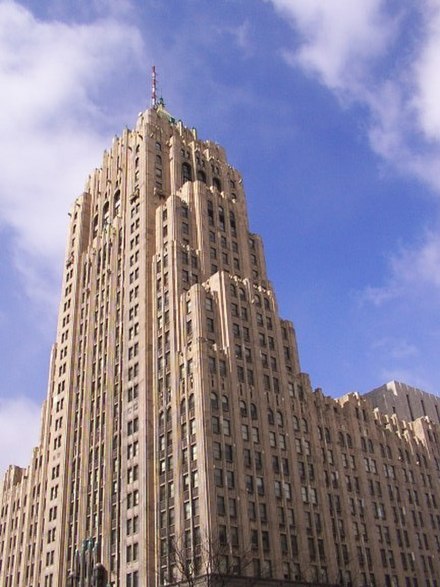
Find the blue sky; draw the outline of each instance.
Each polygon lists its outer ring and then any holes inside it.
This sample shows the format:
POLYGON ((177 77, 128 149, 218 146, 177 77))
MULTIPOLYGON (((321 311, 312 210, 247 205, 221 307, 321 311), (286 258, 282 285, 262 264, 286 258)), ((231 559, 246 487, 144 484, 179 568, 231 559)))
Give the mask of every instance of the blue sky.
POLYGON ((252 230, 263 235, 269 274, 276 290, 282 316, 293 320, 297 330, 302 367, 327 394, 335 396, 354 390, 364 392, 394 378, 433 392, 439 391, 440 369, 440 231, 439 212, 440 178, 440 0, 398 1, 389 0, 306 0, 48 0, 44 2, 0 0, 0 84, 3 93, 0 114, 0 248, 0 468, 12 460, 25 464, 30 444, 36 441, 41 400, 45 397, 50 347, 54 339, 67 216, 70 203, 81 192, 87 176, 115 134, 136 121, 137 113, 150 105, 149 70, 155 64, 168 109, 203 136, 224 145, 230 161, 244 176, 252 230))

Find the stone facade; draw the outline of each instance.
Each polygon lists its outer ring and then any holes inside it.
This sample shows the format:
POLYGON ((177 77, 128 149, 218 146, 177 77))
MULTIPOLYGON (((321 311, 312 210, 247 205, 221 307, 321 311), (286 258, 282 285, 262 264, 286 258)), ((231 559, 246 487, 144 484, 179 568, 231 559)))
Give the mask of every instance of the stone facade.
POLYGON ((254 585, 307 584, 437 586, 440 573, 438 554, 440 550, 439 426, 426 418, 408 423, 375 410, 357 393, 335 400, 312 388, 306 374, 301 373, 293 324, 279 317, 275 294, 267 277, 261 238, 249 231, 242 179, 216 143, 199 140, 195 131, 174 120, 161 104, 140 114, 135 130, 125 130, 104 155, 102 166, 90 175, 85 190, 72 206, 56 344, 53 349, 48 395, 43 411, 41 440, 28 469, 9 468, 0 491, 0 586, 5 587, 53 587, 97 585, 104 581, 115 587, 134 587, 185 583, 193 585, 220 577, 222 583, 254 585))
POLYGON ((434 422, 440 425, 440 398, 434 395, 400 382, 395 381, 391 381, 365 394, 364 397, 368 399, 373 406, 378 408, 384 413, 391 414, 395 414, 401 419, 408 421, 413 421, 421 417, 428 417, 434 422))

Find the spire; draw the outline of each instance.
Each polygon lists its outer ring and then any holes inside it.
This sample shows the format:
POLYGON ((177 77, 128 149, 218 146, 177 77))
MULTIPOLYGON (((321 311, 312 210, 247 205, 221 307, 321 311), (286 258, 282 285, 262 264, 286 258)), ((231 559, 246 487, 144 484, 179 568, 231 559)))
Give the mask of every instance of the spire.
POLYGON ((151 105, 154 109, 157 105, 157 94, 156 73, 156 69, 154 65, 152 67, 152 86, 151 101, 151 105))

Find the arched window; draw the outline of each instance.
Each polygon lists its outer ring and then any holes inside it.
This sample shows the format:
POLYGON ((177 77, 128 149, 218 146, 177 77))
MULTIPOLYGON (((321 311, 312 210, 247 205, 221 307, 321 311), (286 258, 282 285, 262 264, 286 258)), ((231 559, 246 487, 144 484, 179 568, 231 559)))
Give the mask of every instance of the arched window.
POLYGON ((232 297, 237 297, 237 290, 235 284, 230 283, 230 292, 232 297))
POLYGON ((218 397, 216 393, 215 392, 211 392, 211 409, 216 410, 217 410, 219 406, 218 401, 218 397))
POLYGON ((96 237, 98 232, 98 215, 95 215, 93 222, 93 237, 96 237))
POLYGON ((213 204, 211 200, 209 200, 207 201, 208 221, 209 225, 212 226, 214 225, 214 213, 213 204))
POLYGON ((230 215, 230 222, 231 232, 233 236, 236 236, 236 222, 234 213, 231 210, 230 215))
POLYGON ((226 395, 222 395, 222 409, 224 412, 228 412, 229 410, 229 401, 227 396, 226 395))
POLYGON ((103 207, 102 218, 102 226, 103 228, 108 224, 109 220, 109 203, 110 202, 106 201, 103 207))
POLYGON ((276 412, 277 422, 278 426, 283 427, 284 423, 282 413, 279 411, 276 412))
POLYGON ((348 448, 352 448, 353 444, 352 442, 352 438, 350 434, 347 433, 346 438, 348 448))
POLYGON ((255 294, 255 304, 260 307, 261 305, 261 299, 259 295, 257 294, 255 294))
POLYGON ((340 430, 338 433, 338 441, 341 446, 345 446, 344 437, 343 433, 340 430))
POLYGON ((240 413, 242 417, 247 417, 247 408, 246 404, 244 400, 240 400, 239 404, 240 408, 240 413))
POLYGON ((188 181, 192 181, 192 169, 189 163, 185 162, 182 165, 182 182, 183 184, 187 182, 188 181))
POLYGON ((115 191, 114 196, 113 208, 115 217, 119 212, 121 203, 121 196, 120 191, 119 189, 115 191))
POLYGON ((198 170, 197 173, 197 180, 201 181, 206 184, 207 182, 206 173, 202 170, 198 170))
POLYGON ((271 408, 269 408, 268 411, 268 423, 270 424, 274 424, 274 416, 273 412, 271 408))
POLYGON ((220 180, 216 177, 214 177, 213 180, 213 187, 217 189, 218 191, 222 191, 221 184, 220 180))
POLYGON ((159 414, 159 425, 160 427, 164 425, 164 414, 162 410, 159 414))
POLYGON ((268 299, 269 298, 264 298, 264 305, 265 309, 270 309, 270 303, 268 299))
POLYGON ((240 300, 246 300, 246 293, 244 288, 240 287, 239 290, 239 294, 240 300))
POLYGON ((219 225, 221 230, 225 230, 225 215, 224 208, 221 206, 220 205, 218 210, 219 220, 219 225))
POLYGON ((191 394, 188 399, 188 407, 189 411, 194 409, 194 394, 191 394))
POLYGON ((306 419, 304 418, 303 417, 301 421, 302 423, 302 427, 303 431, 307 433, 308 431, 308 424, 306 419))
POLYGON ((250 413, 251 417, 253 420, 257 419, 257 409, 255 404, 251 403, 250 406, 250 413))
POLYGON ((180 414, 181 416, 185 416, 186 414, 186 402, 183 398, 180 404, 180 414))

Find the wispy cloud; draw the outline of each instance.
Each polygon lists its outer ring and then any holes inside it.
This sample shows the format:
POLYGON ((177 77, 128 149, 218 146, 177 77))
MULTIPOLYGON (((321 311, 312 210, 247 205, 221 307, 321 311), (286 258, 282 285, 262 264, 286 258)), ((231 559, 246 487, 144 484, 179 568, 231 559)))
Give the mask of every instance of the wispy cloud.
POLYGON ((405 340, 400 340, 402 339, 387 336, 376 340, 372 345, 373 349, 377 349, 380 351, 385 351, 387 356, 389 356, 397 360, 403 359, 404 360, 410 357, 415 357, 420 354, 416 345, 405 340))
POLYGON ((289 62, 297 65, 319 77, 322 82, 333 90, 357 92, 369 76, 369 69, 374 59, 382 56, 392 40, 395 27, 394 19, 388 16, 383 9, 382 0, 362 0, 355 3, 342 2, 338 0, 311 0, 302 3, 291 0, 271 0, 274 5, 288 20, 299 34, 299 46, 294 50, 286 50, 285 55, 289 62))
POLYGON ((123 82, 126 63, 140 64, 143 46, 139 32, 133 27, 109 18, 81 25, 39 21, 27 10, 14 2, 0 3, 0 85, 2 89, 2 107, 0 111, 0 158, 4 163, 0 177, 0 224, 6 224, 13 232, 15 240, 14 252, 19 268, 31 268, 29 285, 33 287, 39 278, 44 284, 44 292, 54 279, 54 267, 60 266, 60 253, 63 249, 68 208, 75 196, 82 191, 86 174, 97 164, 109 133, 109 113, 99 107, 99 93, 105 87, 112 92, 112 83, 123 82))
MULTIPOLYGON (((294 48, 286 48, 284 56, 290 64, 315 77, 346 105, 361 105, 367 117, 366 132, 371 147, 392 169, 400 174, 418 178, 431 188, 434 194, 440 195, 440 88, 439 80, 440 62, 440 2, 436 0, 424 0, 403 6, 390 0, 360 0, 351 4, 340 0, 311 0, 305 3, 292 0, 268 0, 295 30, 294 48)), ((425 232, 423 240, 412 248, 403 249, 390 256, 388 284, 367 289, 365 298, 377 305, 425 288, 435 288, 437 294, 440 283, 440 238, 432 232, 425 232)))
POLYGON ((9 465, 13 464, 21 466, 27 466, 30 460, 32 447, 36 446, 39 439, 41 406, 26 397, 7 399, 6 400, 0 399, 0 479, 9 465))
POLYGON ((311 0, 305 3, 292 0, 269 0, 295 31, 295 48, 286 48, 284 55, 288 62, 316 78, 342 100, 362 105, 368 114, 369 120, 367 131, 372 149, 400 172, 417 176, 440 193, 440 178, 438 171, 440 160, 440 87, 437 74, 440 68, 440 3, 436 0, 427 0, 403 6, 390 0, 361 0, 351 3, 335 0, 311 0))
POLYGON ((372 302, 376 306, 380 306, 387 302, 403 296, 415 299, 423 297, 426 303, 434 304, 437 308, 440 304, 440 235, 435 232, 427 232, 424 236, 422 243, 412 248, 403 248, 397 253, 392 255, 389 260, 389 276, 387 282, 380 286, 367 287, 363 294, 364 301, 372 302))

